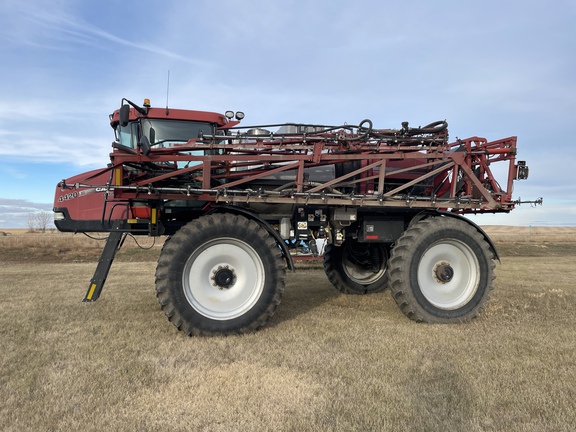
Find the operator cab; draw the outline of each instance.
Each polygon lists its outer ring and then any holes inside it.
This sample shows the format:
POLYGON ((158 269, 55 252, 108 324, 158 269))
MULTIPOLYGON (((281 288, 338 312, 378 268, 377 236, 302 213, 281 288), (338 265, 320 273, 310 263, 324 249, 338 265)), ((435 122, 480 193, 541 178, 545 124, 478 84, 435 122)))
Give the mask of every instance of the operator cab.
POLYGON ((186 144, 189 140, 198 139, 205 135, 212 136, 224 133, 218 130, 236 125, 243 116, 241 112, 236 113, 236 121, 231 121, 231 116, 212 112, 174 109, 151 108, 149 99, 145 99, 142 107, 135 104, 127 99, 123 99, 123 103, 120 109, 114 112, 110 117, 110 124, 115 133, 115 147, 125 151, 135 151, 140 147, 146 156, 153 148, 168 148, 186 144))
POLYGON ((179 144, 184 144, 190 140, 202 137, 204 135, 212 135, 216 133, 217 125, 213 123, 184 120, 162 119, 140 118, 136 120, 130 121, 124 126, 117 124, 115 128, 116 141, 123 146, 133 149, 137 148, 142 136, 146 137, 152 148, 159 148, 172 147, 179 144))

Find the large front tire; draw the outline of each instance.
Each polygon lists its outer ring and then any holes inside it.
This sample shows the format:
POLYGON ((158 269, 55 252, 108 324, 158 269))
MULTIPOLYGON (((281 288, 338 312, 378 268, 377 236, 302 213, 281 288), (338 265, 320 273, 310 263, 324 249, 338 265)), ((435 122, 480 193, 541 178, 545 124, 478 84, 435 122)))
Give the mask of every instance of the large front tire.
POLYGON ((346 294, 369 294, 383 291, 388 287, 387 275, 388 253, 383 244, 361 244, 350 238, 341 246, 328 245, 324 254, 324 270, 331 284, 339 291, 346 294))
POLYGON ((156 289, 158 301, 169 320, 180 330, 189 335, 223 335, 253 332, 261 328, 274 313, 281 300, 285 283, 285 270, 280 251, 274 239, 257 223, 242 216, 227 214, 215 214, 202 217, 187 224, 174 234, 162 250, 156 271, 156 289))
POLYGON ((413 320, 434 323, 465 322, 477 316, 484 307, 493 288, 494 268, 493 255, 484 237, 472 226, 464 221, 449 217, 432 217, 420 221, 406 230, 398 240, 392 252, 389 267, 390 288, 394 299, 403 313, 413 320))

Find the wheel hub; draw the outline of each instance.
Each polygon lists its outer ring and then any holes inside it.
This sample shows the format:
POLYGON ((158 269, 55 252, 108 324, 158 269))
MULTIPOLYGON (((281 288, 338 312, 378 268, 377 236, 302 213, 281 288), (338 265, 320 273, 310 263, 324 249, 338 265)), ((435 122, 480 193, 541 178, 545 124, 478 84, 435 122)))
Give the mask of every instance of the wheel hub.
POLYGON ((434 276, 439 283, 447 283, 451 281, 454 276, 454 270, 449 263, 445 262, 439 262, 435 267, 434 272, 434 276))
POLYGON ((217 287, 220 289, 228 289, 232 287, 236 281, 236 275, 234 269, 227 266, 218 266, 218 268, 212 271, 211 281, 213 281, 212 285, 217 287))

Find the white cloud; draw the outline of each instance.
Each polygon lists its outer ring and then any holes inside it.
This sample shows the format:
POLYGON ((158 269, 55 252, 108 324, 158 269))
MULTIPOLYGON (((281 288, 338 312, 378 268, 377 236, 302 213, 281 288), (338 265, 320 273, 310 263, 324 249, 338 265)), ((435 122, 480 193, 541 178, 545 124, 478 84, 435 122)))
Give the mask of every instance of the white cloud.
POLYGON ((104 166, 110 161, 108 156, 112 149, 110 146, 111 140, 100 140, 83 137, 77 137, 61 135, 55 135, 49 139, 18 136, 15 137, 8 142, 3 140, 0 143, 0 155, 15 158, 13 159, 31 162, 62 163, 66 163, 82 167, 93 167, 104 166))
MULTIPOLYGON (((194 65, 203 65, 198 60, 181 55, 176 52, 163 48, 162 44, 155 44, 131 40, 107 31, 76 15, 63 3, 55 5, 51 3, 49 8, 45 8, 45 3, 41 2, 37 4, 24 2, 13 2, 11 11, 16 20, 17 24, 13 23, 9 26, 10 32, 5 30, 3 36, 13 44, 22 45, 30 45, 47 49, 68 50, 75 44, 86 45, 90 47, 109 48, 116 50, 121 46, 146 52, 170 59, 182 61, 194 65), (15 35, 9 33, 15 31, 15 35)), ((145 34, 136 33, 141 39, 145 34)))
MULTIPOLYGON (((48 98, 27 98, 24 100, 0 100, 0 120, 6 125, 14 122, 29 121, 40 122, 38 121, 53 122, 68 122, 76 118, 77 114, 77 107, 80 102, 72 103, 70 101, 61 99, 57 100, 53 100, 48 98)), ((83 115, 91 115, 91 112, 86 113, 83 109, 83 115)), ((9 133, 4 129, 3 134, 9 133)), ((88 111, 91 111, 89 104, 88 111)))
POLYGON ((6 199, 0 198, 0 228, 28 228, 28 218, 29 214, 41 211, 51 212, 52 208, 51 204, 42 204, 31 202, 27 200, 22 200, 6 199))

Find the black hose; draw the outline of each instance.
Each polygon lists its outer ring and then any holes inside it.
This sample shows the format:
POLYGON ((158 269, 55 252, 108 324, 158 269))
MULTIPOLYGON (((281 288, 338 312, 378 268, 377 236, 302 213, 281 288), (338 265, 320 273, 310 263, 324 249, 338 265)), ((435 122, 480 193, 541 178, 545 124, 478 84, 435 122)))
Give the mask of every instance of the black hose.
POLYGON ((421 128, 408 128, 405 135, 411 136, 415 135, 428 134, 438 134, 442 132, 447 129, 448 123, 444 120, 440 120, 442 121, 437 121, 429 124, 421 128))
POLYGON ((365 119, 360 122, 357 129, 358 131, 358 137, 352 140, 362 140, 368 137, 372 134, 373 126, 373 122, 369 119, 365 119), (365 124, 369 124, 367 128, 363 126, 365 124))

